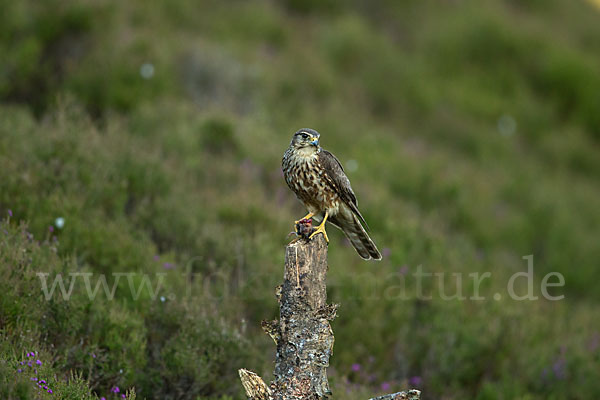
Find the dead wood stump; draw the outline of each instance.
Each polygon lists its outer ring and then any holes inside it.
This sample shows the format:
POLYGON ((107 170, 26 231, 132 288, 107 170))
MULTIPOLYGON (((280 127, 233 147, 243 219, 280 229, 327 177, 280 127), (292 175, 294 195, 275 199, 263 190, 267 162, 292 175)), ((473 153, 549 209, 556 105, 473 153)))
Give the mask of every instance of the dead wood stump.
MULTIPOLYGON (((329 397, 331 393, 327 378, 327 369, 333 350, 334 336, 329 322, 336 317, 337 305, 326 303, 327 245, 323 235, 317 235, 311 240, 300 238, 287 245, 285 257, 284 282, 276 288, 276 295, 280 308, 280 320, 262 322, 263 329, 274 341, 277 347, 274 375, 274 380, 269 386, 256 374, 245 369, 240 369, 239 374, 248 398, 252 400, 315 400, 329 397)), ((379 400, 419 400, 420 392, 415 390, 375 398, 379 400)))

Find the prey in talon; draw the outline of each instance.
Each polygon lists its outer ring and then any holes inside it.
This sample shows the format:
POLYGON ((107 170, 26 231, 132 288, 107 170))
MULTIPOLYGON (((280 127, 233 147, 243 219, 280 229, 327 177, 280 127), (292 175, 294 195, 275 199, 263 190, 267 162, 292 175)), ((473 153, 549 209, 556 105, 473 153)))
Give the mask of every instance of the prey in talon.
POLYGON ((301 237, 305 239, 310 239, 314 233, 316 229, 312 226, 312 219, 308 218, 304 218, 295 222, 295 231, 296 235, 301 237))

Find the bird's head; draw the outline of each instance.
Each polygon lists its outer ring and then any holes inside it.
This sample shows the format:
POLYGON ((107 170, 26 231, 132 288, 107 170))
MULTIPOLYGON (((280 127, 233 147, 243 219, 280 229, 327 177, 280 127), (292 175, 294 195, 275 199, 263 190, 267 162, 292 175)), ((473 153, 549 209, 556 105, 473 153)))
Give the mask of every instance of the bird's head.
POLYGON ((292 148, 299 149, 311 149, 318 150, 319 146, 319 142, 320 134, 315 130, 307 128, 304 128, 297 131, 294 135, 290 144, 292 148))

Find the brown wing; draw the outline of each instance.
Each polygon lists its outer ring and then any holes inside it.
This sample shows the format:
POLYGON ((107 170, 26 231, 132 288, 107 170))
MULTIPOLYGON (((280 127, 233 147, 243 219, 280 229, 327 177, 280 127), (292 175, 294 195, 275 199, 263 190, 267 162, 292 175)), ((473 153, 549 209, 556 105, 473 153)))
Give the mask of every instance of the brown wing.
POLYGON ((340 198, 352 211, 359 219, 367 230, 368 228, 366 222, 358 209, 356 197, 351 187, 350 182, 346 175, 340 162, 333 154, 328 151, 322 149, 318 154, 318 160, 325 172, 328 183, 333 186, 334 189, 340 198))

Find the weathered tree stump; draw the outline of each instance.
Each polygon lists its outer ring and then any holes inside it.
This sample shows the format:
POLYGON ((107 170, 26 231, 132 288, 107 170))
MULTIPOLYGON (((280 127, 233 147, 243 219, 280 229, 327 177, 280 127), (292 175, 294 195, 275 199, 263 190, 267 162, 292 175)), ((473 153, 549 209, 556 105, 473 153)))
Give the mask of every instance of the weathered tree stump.
MULTIPOLYGON (((280 320, 262 322, 263 330, 275 341, 277 348, 274 373, 275 379, 269 386, 256 374, 243 368, 238 371, 249 400, 313 400, 326 398, 331 395, 326 372, 333 349, 334 337, 329 321, 335 318, 338 305, 326 303, 327 244, 322 235, 317 235, 311 240, 299 238, 286 246, 284 278, 283 284, 276 288, 276 296, 280 306, 280 320)), ((394 400, 399 399, 418 400, 421 392, 414 390, 376 398, 383 400, 394 400)))

